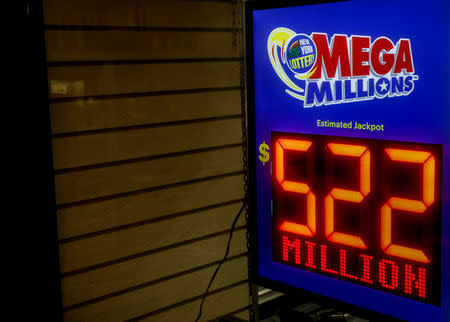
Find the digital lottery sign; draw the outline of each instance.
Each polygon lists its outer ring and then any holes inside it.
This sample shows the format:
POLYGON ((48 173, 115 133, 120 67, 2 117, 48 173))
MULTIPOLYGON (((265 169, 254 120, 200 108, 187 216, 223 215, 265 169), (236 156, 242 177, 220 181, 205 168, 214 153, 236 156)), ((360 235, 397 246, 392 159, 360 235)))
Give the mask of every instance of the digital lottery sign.
POLYGON ((254 234, 256 275, 258 283, 274 288, 293 287, 408 321, 450 321, 450 229, 449 210, 450 188, 450 69, 449 31, 450 5, 444 2, 423 3, 407 1, 345 1, 297 6, 272 8, 266 5, 246 3, 246 47, 251 226, 254 234))

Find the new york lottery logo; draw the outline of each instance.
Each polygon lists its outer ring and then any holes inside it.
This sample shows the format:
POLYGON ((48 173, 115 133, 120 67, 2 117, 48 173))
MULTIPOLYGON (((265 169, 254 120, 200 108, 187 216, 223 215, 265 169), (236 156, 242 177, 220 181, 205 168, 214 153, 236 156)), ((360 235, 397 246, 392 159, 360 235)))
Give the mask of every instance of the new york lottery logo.
POLYGON ((378 37, 373 42, 369 36, 335 34, 329 39, 326 33, 299 34, 287 28, 276 28, 270 34, 267 42, 268 54, 273 69, 287 87, 286 93, 297 99, 303 101, 303 106, 308 107, 369 100, 376 98, 380 99, 391 97, 408 95, 414 90, 414 81, 419 79, 415 72, 409 39, 400 39, 394 44, 388 37, 378 37))

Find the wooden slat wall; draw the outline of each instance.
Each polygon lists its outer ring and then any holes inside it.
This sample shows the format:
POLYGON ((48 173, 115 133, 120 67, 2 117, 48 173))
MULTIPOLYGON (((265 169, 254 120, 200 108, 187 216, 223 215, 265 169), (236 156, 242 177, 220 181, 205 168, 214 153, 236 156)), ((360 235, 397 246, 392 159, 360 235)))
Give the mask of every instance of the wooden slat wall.
MULTIPOLYGON (((242 34, 238 1, 172 0, 44 0, 51 122, 52 129, 64 321, 194 321, 202 295, 216 266, 224 254, 231 224, 242 203, 243 191, 240 72, 242 61, 242 34)), ((234 235, 229 256, 211 288, 211 294, 204 306, 203 321, 238 312, 245 312, 248 302, 245 220, 241 217, 234 235)))

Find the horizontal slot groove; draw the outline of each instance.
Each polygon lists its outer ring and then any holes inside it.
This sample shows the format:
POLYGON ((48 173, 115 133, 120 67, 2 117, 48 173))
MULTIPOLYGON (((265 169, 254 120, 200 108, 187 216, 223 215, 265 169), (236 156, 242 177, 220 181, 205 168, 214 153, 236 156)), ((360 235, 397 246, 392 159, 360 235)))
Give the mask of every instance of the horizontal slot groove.
POLYGON ((97 95, 83 96, 69 97, 49 98, 50 103, 66 102, 81 101, 86 101, 94 99, 100 100, 103 99, 126 98, 143 97, 151 96, 174 95, 182 94, 199 93, 213 92, 222 91, 228 91, 240 89, 242 90, 245 88, 242 86, 229 86, 227 87, 202 88, 179 90, 156 91, 146 92, 125 93, 113 94, 97 95))
POLYGON ((144 225, 175 218, 193 214, 199 212, 213 209, 242 202, 245 199, 237 199, 228 201, 211 205, 179 212, 147 220, 132 223, 98 231, 84 234, 64 239, 59 240, 59 243, 62 244, 76 241, 96 236, 115 232, 132 228, 144 225))
POLYGON ((82 66, 105 65, 122 65, 145 64, 162 64, 177 63, 175 64, 184 63, 213 62, 222 62, 239 61, 243 61, 243 57, 222 57, 220 58, 193 58, 171 59, 147 59, 125 60, 104 60, 82 61, 58 61, 48 62, 46 66, 51 67, 74 66, 82 66))
MULTIPOLYGON (((120 263, 134 259, 174 248, 192 243, 199 241, 204 240, 222 235, 229 234, 230 230, 226 230, 219 232, 215 233, 192 239, 166 246, 135 254, 116 259, 93 265, 89 266, 79 269, 60 274, 60 277, 63 278, 87 272, 115 264, 120 263)), ((246 229, 245 225, 240 227, 235 228, 234 232, 246 229)))
POLYGON ((249 304, 248 306, 238 309, 228 313, 227 314, 222 316, 216 319, 220 320, 222 318, 233 316, 233 315, 241 313, 245 311, 248 311, 249 310, 251 306, 249 304))
MULTIPOLYGON (((115 297, 121 295, 144 288, 153 285, 175 278, 192 273, 211 267, 218 265, 222 261, 220 260, 211 263, 205 264, 185 271, 147 282, 124 289, 93 299, 65 307, 63 309, 64 312, 70 311, 88 305, 95 303, 115 297)), ((231 256, 224 262, 226 262, 243 257, 247 255, 247 252, 231 256)), ((243 309, 239 310, 242 311, 243 309)))
POLYGON ((138 162, 149 161, 164 158, 193 154, 204 152, 208 152, 230 148, 242 146, 242 143, 232 143, 232 144, 203 148, 184 151, 163 154, 122 160, 100 163, 89 165, 67 168, 60 169, 54 170, 54 175, 62 174, 70 172, 74 172, 87 170, 101 168, 134 163, 138 162))
POLYGON ((234 115, 213 117, 184 120, 168 122, 155 123, 149 124, 144 124, 129 126, 110 128, 82 131, 74 132, 60 133, 52 135, 53 138, 58 138, 71 137, 83 135, 89 135, 109 133, 116 132, 128 131, 133 130, 146 129, 169 126, 190 124, 207 122, 212 121, 228 120, 233 119, 241 118, 241 114, 236 114, 234 115))
MULTIPOLYGON (((156 314, 173 309, 179 306, 184 305, 188 303, 193 302, 202 298, 203 294, 180 302, 179 302, 163 308, 147 313, 125 321, 126 322, 138 321, 156 314)), ((208 292, 208 296, 213 295, 230 289, 248 282, 248 280, 243 280, 229 285, 225 287, 221 288, 208 292)))
POLYGON ((57 209, 67 208, 102 201, 139 194, 149 192, 171 188, 179 186, 187 185, 217 179, 243 174, 243 171, 234 171, 228 173, 191 180, 180 182, 164 185, 148 188, 134 190, 126 192, 119 193, 106 196, 98 197, 90 199, 57 205, 57 209))
POLYGON ((98 25, 68 25, 48 24, 44 26, 45 30, 76 31, 163 31, 186 32, 240 32, 244 29, 240 27, 231 28, 222 27, 178 27, 156 26, 120 26, 98 25))

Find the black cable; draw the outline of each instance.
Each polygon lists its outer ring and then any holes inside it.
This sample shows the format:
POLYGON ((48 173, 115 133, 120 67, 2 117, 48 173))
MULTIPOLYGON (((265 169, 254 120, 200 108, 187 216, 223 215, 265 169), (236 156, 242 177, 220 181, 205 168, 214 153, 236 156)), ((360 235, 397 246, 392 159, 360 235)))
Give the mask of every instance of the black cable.
POLYGON ((196 322, 201 318, 203 304, 208 294, 209 289, 217 274, 221 266, 225 261, 228 255, 230 247, 230 245, 235 226, 241 214, 245 207, 245 200, 241 208, 237 214, 232 224, 230 232, 226 250, 224 257, 218 265, 212 277, 204 294, 203 294, 198 315, 195 321, 196 322))

